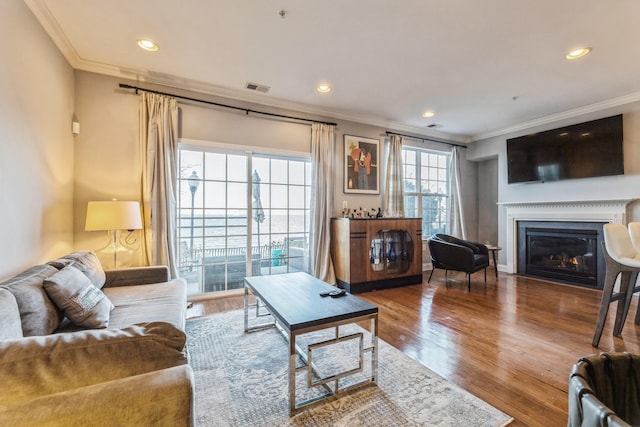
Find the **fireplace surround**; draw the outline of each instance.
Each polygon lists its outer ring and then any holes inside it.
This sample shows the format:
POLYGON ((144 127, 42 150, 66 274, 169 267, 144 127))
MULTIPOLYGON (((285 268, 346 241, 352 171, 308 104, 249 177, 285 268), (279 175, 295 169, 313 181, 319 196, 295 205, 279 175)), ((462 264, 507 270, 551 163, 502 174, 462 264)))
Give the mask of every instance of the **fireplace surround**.
MULTIPOLYGON (((506 237, 504 242, 506 261, 506 272, 513 274, 527 274, 518 267, 518 227, 520 222, 533 221, 543 222, 545 226, 554 223, 560 223, 560 227, 567 225, 562 223, 618 223, 627 224, 627 209, 630 203, 638 199, 618 199, 612 200, 552 202, 499 202, 498 205, 504 207, 506 211, 506 237)), ((601 255, 601 247, 596 249, 601 255)), ((599 270, 604 271, 604 266, 599 270)))

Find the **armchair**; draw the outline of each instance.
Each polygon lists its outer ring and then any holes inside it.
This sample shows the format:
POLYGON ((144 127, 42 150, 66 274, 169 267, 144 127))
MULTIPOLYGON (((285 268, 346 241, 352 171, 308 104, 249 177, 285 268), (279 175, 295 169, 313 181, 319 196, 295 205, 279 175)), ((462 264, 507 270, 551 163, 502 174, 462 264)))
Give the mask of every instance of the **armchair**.
POLYGON ((468 286, 470 292, 470 286, 471 274, 484 269, 484 278, 486 287, 486 269, 489 265, 489 259, 488 250, 485 245, 475 242, 461 239, 445 234, 435 234, 428 239, 428 244, 433 268, 429 277, 428 284, 436 268, 445 269, 445 278, 449 270, 465 272, 467 276, 468 286))
POLYGON ((572 368, 569 379, 568 396, 568 427, 598 426, 621 427, 627 427, 640 425, 640 407, 638 403, 638 391, 640 387, 640 381, 637 373, 640 368, 640 357, 627 352, 616 353, 602 353, 581 358, 572 368))

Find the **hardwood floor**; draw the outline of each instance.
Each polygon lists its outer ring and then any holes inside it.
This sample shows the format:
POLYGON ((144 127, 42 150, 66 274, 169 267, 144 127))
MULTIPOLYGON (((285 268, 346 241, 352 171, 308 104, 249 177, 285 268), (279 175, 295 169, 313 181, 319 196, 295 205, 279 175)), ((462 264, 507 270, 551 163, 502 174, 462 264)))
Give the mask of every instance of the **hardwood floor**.
MULTIPOLYGON (((567 380, 571 367, 580 357, 604 351, 621 351, 640 352, 640 329, 633 324, 637 302, 635 296, 621 338, 611 337, 617 302, 611 305, 599 349, 591 346, 601 293, 597 291, 500 273, 498 280, 489 273, 485 289, 482 272, 472 276, 471 292, 467 292, 465 274, 450 272, 448 287, 445 283, 443 271, 437 270, 430 284, 424 279, 423 284, 358 294, 362 298, 379 306, 379 337, 456 384, 515 418, 513 426, 567 426, 567 380)), ((242 296, 232 296, 194 302, 190 316, 242 308, 242 296)))

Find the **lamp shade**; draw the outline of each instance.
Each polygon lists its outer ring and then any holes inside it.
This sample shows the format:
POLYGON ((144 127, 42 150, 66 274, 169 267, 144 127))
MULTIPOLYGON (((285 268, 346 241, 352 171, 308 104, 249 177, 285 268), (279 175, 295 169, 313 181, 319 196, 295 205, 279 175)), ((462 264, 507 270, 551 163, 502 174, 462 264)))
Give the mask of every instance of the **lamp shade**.
POLYGON ((87 231, 112 230, 130 230, 142 228, 142 223, 139 202, 135 201, 92 201, 88 202, 85 229, 87 231))

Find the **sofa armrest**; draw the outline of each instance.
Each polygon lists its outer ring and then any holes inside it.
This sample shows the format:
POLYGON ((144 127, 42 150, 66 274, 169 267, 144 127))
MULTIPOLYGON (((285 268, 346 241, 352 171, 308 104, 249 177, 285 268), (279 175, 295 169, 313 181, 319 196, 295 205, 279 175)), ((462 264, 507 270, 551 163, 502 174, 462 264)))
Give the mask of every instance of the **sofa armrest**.
POLYGON ((0 403, 5 404, 29 400, 45 395, 52 394, 188 363, 184 351, 186 336, 183 331, 168 323, 162 322, 152 322, 134 325, 120 329, 87 330, 42 336, 27 337, 21 339, 0 341, 0 376, 2 383, 0 390, 0 403))
POLYGON ((169 270, 167 266, 147 266, 113 270, 105 270, 106 279, 104 287, 128 286, 137 285, 141 285, 166 282, 170 280, 169 270))
POLYGON ((173 426, 194 426, 194 383, 192 369, 187 365, 183 365, 80 388, 7 405, 0 405, 0 425, 11 426, 70 426, 89 425, 93 426, 136 425, 173 426))

